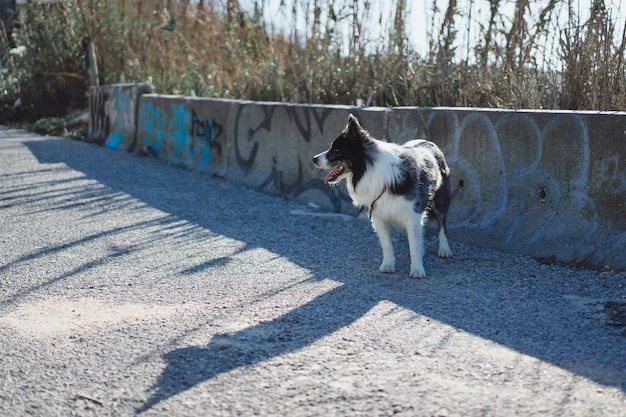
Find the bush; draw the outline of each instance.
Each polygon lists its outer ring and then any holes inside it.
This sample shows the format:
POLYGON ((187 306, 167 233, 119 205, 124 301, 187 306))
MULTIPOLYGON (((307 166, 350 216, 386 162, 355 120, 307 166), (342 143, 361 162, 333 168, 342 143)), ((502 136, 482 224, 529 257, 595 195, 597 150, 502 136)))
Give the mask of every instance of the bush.
POLYGON ((49 115, 63 114, 74 106, 84 107, 86 102, 87 82, 81 51, 80 40, 76 34, 82 32, 79 22, 79 10, 59 4, 37 6, 29 2, 28 12, 22 18, 21 27, 16 43, 24 50, 20 53, 5 57, 8 64, 0 77, 0 106, 8 116, 32 120, 49 115))

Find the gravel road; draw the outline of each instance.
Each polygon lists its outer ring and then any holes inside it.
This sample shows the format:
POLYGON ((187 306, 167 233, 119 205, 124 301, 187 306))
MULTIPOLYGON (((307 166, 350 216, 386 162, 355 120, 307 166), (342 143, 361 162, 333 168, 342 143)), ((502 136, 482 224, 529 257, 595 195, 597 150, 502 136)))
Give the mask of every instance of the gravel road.
POLYGON ((280 199, 231 182, 83 142, 45 137, 0 127, 0 416, 232 416, 236 415, 317 416, 626 416, 626 329, 606 320, 605 302, 626 302, 626 275, 618 272, 597 272, 543 264, 531 258, 482 249, 451 240, 453 259, 437 259, 435 236, 428 237, 425 265, 429 277, 421 280, 409 279, 409 251, 403 234, 394 235, 398 262, 396 274, 379 274, 380 248, 367 220, 325 213, 306 205, 280 199))

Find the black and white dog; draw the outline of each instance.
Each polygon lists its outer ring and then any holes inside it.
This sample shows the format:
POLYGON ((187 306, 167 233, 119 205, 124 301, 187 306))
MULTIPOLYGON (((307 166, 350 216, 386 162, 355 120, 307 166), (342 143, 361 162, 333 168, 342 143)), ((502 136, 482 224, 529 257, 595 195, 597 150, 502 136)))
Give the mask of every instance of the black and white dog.
POLYGON ((391 239, 390 225, 403 227, 407 232, 411 259, 410 277, 417 278, 426 277, 423 262, 424 247, 423 226, 429 214, 434 215, 438 221, 439 257, 451 257, 451 252, 446 235, 446 217, 450 201, 450 170, 440 149, 432 142, 425 140, 413 140, 401 145, 376 140, 360 125, 356 117, 351 114, 346 127, 332 143, 330 148, 314 157, 313 162, 317 168, 330 170, 323 182, 335 185, 345 178, 348 192, 356 207, 369 207, 369 216, 374 229, 377 233, 382 247, 383 257, 379 270, 385 273, 395 272, 395 257, 391 239))

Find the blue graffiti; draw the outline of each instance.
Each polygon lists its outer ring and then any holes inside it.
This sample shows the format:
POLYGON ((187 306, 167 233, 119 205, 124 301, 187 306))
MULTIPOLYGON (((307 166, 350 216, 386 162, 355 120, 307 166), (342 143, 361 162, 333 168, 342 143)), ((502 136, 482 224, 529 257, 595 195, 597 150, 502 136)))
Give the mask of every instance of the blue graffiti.
POLYGON ((166 112, 150 103, 141 103, 139 125, 144 134, 144 146, 149 147, 153 153, 158 154, 162 152, 165 143, 170 144, 169 150, 175 155, 181 157, 199 157, 198 167, 205 167, 209 164, 214 148, 221 154, 221 147, 217 140, 224 127, 211 119, 202 119, 195 110, 187 111, 184 104, 171 105, 171 120, 166 112))
POLYGON ((212 119, 204 120, 198 116, 194 108, 192 111, 191 122, 192 120, 191 129, 191 133, 193 137, 199 139, 201 145, 201 149, 190 150, 191 153, 195 154, 201 151, 202 155, 200 162, 200 166, 203 167, 207 165, 211 157, 213 148, 217 148, 221 154, 221 148, 216 140, 223 128, 222 126, 216 123, 212 119))
POLYGON ((160 108, 155 109, 153 103, 142 103, 140 108, 139 127, 145 134, 143 139, 145 148, 149 148, 157 155, 162 152, 165 141, 165 129, 167 125, 167 114, 160 108))
POLYGON ((132 102, 129 96, 120 89, 114 89, 114 96, 115 100, 114 103, 114 110, 121 115, 127 115, 132 109, 132 102))
POLYGON ((124 138, 124 135, 117 133, 112 132, 109 137, 105 145, 107 147, 113 149, 117 149, 124 138))
POLYGON ((188 143, 189 133, 188 135, 187 121, 191 119, 190 113, 186 111, 183 103, 177 106, 173 104, 171 105, 173 117, 169 124, 168 131, 169 137, 174 145, 173 152, 177 154, 181 154, 188 143))
POLYGON ((120 89, 115 89, 113 92, 114 97, 113 102, 113 110, 112 115, 113 121, 112 125, 113 127, 105 146, 116 150, 125 138, 125 133, 134 129, 133 110, 133 104, 131 98, 125 92, 120 89))

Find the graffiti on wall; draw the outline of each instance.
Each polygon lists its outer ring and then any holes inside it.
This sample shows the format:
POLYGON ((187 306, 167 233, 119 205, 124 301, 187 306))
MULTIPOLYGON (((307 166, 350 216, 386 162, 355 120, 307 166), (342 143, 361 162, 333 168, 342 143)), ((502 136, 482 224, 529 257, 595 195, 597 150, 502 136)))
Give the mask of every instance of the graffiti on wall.
POLYGON ((113 100, 109 100, 107 112, 112 119, 112 129, 106 141, 106 146, 112 149, 118 149, 125 139, 131 142, 134 141, 135 125, 135 107, 133 98, 131 96, 133 91, 125 91, 120 88, 113 89, 113 100))
MULTIPOLYGON (((463 186, 453 201, 449 217, 449 228, 457 235, 472 236, 472 241, 501 249, 535 254, 550 253, 562 259, 590 259, 599 251, 594 235, 600 226, 600 216, 597 204, 589 193, 592 187, 589 181, 591 159, 589 127, 585 116, 574 113, 556 113, 461 111, 450 109, 389 109, 376 114, 361 115, 363 125, 371 131, 389 119, 388 137, 399 143, 419 137, 426 137, 436 142, 443 148, 451 167, 455 189, 462 182, 463 186)), ((239 168, 247 172, 251 170, 265 178, 258 187, 267 191, 281 190, 287 196, 304 200, 317 199, 338 212, 351 210, 350 200, 342 189, 325 185, 306 157, 323 150, 343 125, 338 126, 336 117, 326 126, 329 114, 316 107, 240 106, 237 114, 234 139, 236 158, 239 168), (278 130, 290 132, 292 146, 308 155, 297 155, 297 170, 288 182, 279 167, 280 158, 295 158, 284 151, 271 148, 269 137, 282 137, 278 130), (273 157, 275 163, 263 165, 258 160, 273 157)))
POLYGON ((258 189, 274 193, 284 197, 298 198, 312 191, 336 212, 349 211, 352 207, 351 201, 346 192, 338 187, 330 187, 320 178, 310 178, 314 176, 319 177, 319 172, 311 167, 310 157, 317 141, 313 140, 324 136, 326 120, 332 112, 332 108, 283 105, 260 106, 241 104, 237 110, 234 129, 234 150, 237 167, 246 175, 254 169, 261 169, 264 179, 257 185, 258 189), (275 146, 277 135, 281 137, 280 146, 275 146), (274 118, 280 119, 278 123, 273 123, 274 118), (297 161, 297 169, 296 164, 290 161, 297 161), (267 159, 263 163, 260 159, 267 159))
POLYGON ((170 104, 170 108, 166 110, 149 102, 143 102, 140 107, 138 124, 143 136, 143 145, 156 155, 167 152, 169 157, 181 161, 185 164, 196 165, 202 168, 207 167, 215 150, 221 155, 222 147, 218 140, 223 130, 223 126, 209 117, 203 117, 194 109, 189 110, 183 103, 170 104))
MULTIPOLYGON (((349 111, 355 112, 365 126, 377 137, 388 137, 399 143, 419 137, 431 139, 441 146, 452 170, 453 188, 458 188, 449 213, 448 225, 454 235, 485 246, 543 256, 552 254, 564 260, 594 258, 599 250, 604 250, 604 262, 613 263, 618 255, 597 245, 605 215, 591 191, 598 187, 590 182, 592 166, 589 115, 573 113, 542 113, 503 111, 479 111, 448 109, 396 109, 374 110, 276 104, 258 104, 241 102, 231 106, 234 117, 228 118, 230 146, 222 152, 224 126, 190 103, 175 101, 142 102, 139 112, 138 123, 144 145, 156 154, 188 165, 202 168, 210 164, 214 150, 220 155, 220 161, 231 159, 228 175, 264 191, 307 202, 314 202, 337 212, 356 214, 343 187, 331 187, 323 183, 323 173, 313 167, 310 158, 327 147, 332 138, 342 129, 349 111)), ((626 187, 626 176, 619 166, 623 156, 607 157, 599 166, 614 178, 610 183, 626 187)), ((626 230, 617 230, 617 241, 626 243, 626 230)))
MULTIPOLYGON (((590 162, 589 131, 584 117, 574 114, 540 114, 516 112, 482 112, 443 110, 426 110, 418 120, 422 122, 403 131, 411 135, 426 136, 440 143, 456 178, 463 178, 464 189, 459 195, 459 201, 453 203, 450 214, 450 228, 461 230, 488 230, 489 240, 496 238, 501 249, 527 251, 531 246, 560 247, 563 257, 566 252, 580 258, 591 255, 595 249, 591 239, 599 224, 597 207, 587 192, 590 162), (444 125, 446 137, 439 137, 444 125)), ((414 116, 405 113, 401 126, 410 125, 414 116)))
POLYGON ((91 87, 89 100, 90 110, 90 117, 88 137, 91 141, 101 143, 110 148, 127 150, 131 152, 135 150, 137 143, 136 128, 137 130, 136 116, 137 102, 140 95, 153 92, 154 88, 151 84, 145 83, 138 84, 127 84, 97 87, 91 87))
POLYGON ((88 135, 90 140, 98 142, 104 142, 111 132, 111 120, 107 112, 107 103, 111 100, 112 94, 112 90, 108 88, 100 88, 92 87, 90 90, 89 104, 90 108, 89 130, 88 135))

